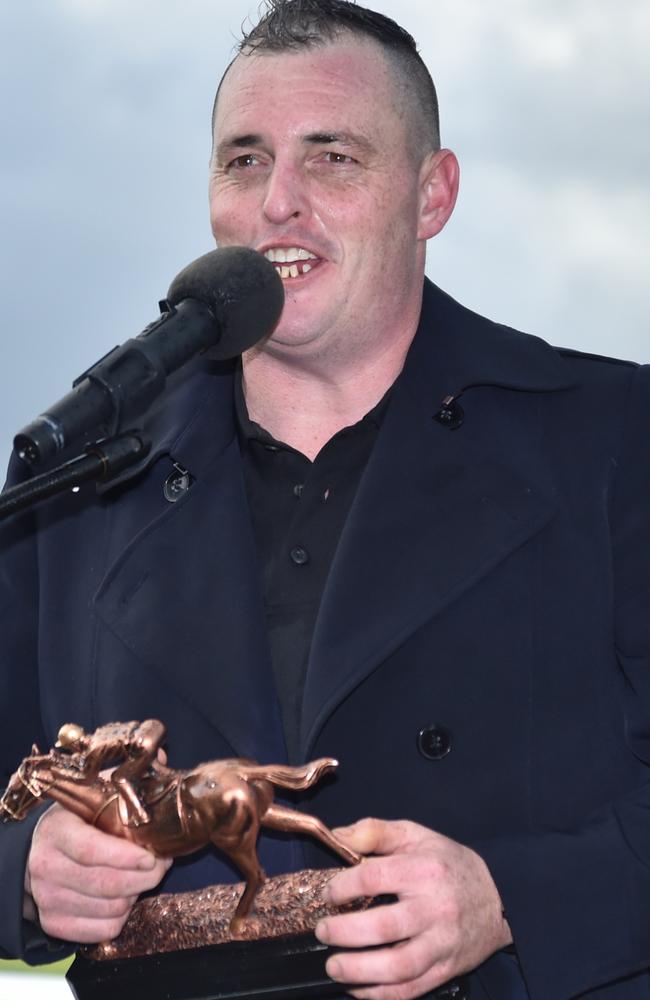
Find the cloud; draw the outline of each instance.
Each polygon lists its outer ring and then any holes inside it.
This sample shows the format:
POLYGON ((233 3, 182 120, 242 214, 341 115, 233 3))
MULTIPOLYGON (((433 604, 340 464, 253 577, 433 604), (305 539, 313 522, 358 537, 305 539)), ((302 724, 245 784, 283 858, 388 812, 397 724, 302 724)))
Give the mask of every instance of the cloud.
POLYGON ((559 171, 587 175, 647 178, 650 164, 650 131, 647 126, 650 67, 647 51, 650 40, 650 8, 644 0, 627 0, 622 13, 603 0, 504 0, 498 4, 483 0, 438 0, 419 11, 417 3, 409 3, 410 27, 422 41, 422 50, 440 85, 443 123, 448 141, 470 155, 495 154, 527 171, 542 173, 554 164, 559 171))
MULTIPOLYGON (((3 58, 0 64, 2 152, 0 156, 0 212, 4 223, 0 254, 5 338, 0 386, 0 443, 67 388, 74 377, 110 347, 136 333, 154 315, 156 303, 179 267, 212 246, 207 217, 206 181, 212 96, 246 16, 255 13, 258 1, 170 0, 34 0, 0 5, 3 58)), ((461 197, 450 227, 430 247, 429 272, 460 299, 493 317, 583 348, 648 359, 647 261, 650 257, 650 131, 647 127, 650 86, 650 7, 645 0, 511 0, 374 0, 371 5, 400 20, 416 37, 439 86, 444 140, 458 152, 463 170, 461 197)))

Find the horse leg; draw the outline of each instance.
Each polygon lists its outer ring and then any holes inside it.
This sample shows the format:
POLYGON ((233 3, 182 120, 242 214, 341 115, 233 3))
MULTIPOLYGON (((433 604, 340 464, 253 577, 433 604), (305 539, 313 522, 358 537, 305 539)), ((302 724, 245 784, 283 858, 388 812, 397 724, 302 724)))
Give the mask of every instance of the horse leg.
POLYGON ((332 833, 318 817, 301 813, 288 807, 273 803, 266 810, 261 818, 262 825, 275 829, 291 832, 305 833, 310 835, 322 842, 350 864, 358 864, 361 860, 361 856, 349 848, 332 833))
POLYGON ((244 781, 239 781, 235 786, 228 789, 221 797, 222 801, 227 807, 227 813, 216 818, 210 838, 216 847, 227 854, 244 877, 245 885, 230 923, 230 931, 233 936, 241 934, 245 927, 245 918, 249 913, 258 889, 265 880, 265 874, 259 863, 256 847, 259 830, 259 815, 261 811, 256 791, 244 781))
POLYGON ((227 851, 230 857, 245 879, 245 886, 230 923, 230 932, 233 937, 241 935, 246 925, 246 918, 249 913, 258 890, 265 880, 266 876, 259 862, 256 849, 257 829, 253 838, 246 837, 244 842, 237 848, 227 851))

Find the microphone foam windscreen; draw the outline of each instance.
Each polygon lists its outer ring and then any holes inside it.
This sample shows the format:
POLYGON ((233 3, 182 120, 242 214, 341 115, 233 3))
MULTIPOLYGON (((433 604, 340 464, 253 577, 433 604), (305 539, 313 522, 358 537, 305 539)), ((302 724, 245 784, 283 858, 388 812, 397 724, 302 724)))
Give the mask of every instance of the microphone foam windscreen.
POLYGON ((218 343, 209 350, 210 357, 219 360, 235 357, 272 332, 280 317, 284 303, 284 291, 281 279, 275 267, 261 254, 249 248, 232 246, 216 249, 198 258, 183 269, 171 283, 167 296, 169 302, 175 306, 185 299, 199 300, 211 309, 219 325, 221 332, 218 343))

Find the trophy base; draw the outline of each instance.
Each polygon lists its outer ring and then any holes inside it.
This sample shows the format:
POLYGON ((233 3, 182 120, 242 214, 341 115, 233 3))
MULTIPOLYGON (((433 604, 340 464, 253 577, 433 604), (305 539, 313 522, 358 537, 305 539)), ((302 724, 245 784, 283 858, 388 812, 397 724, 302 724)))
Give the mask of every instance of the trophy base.
POLYGON ((277 1000, 307 997, 314 999, 340 997, 343 989, 327 977, 324 966, 331 949, 317 941, 312 933, 295 936, 255 941, 241 941, 125 959, 97 961, 82 955, 77 956, 66 977, 76 1000, 209 1000, 277 1000))

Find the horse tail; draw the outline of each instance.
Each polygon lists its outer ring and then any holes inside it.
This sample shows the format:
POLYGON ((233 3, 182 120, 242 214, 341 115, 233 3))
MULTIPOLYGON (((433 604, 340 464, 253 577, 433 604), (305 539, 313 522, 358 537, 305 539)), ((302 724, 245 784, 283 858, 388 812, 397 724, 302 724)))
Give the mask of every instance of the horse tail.
POLYGON ((319 780, 323 774, 338 767, 338 760, 331 758, 321 758, 301 766, 277 765, 252 765, 242 768, 242 775, 248 780, 266 780, 277 786, 292 790, 301 790, 309 788, 319 780))

